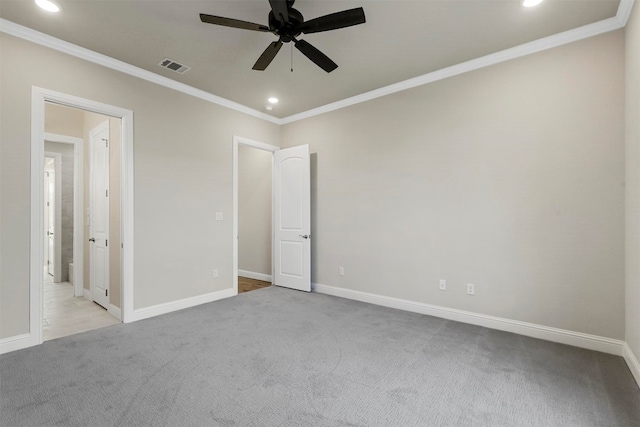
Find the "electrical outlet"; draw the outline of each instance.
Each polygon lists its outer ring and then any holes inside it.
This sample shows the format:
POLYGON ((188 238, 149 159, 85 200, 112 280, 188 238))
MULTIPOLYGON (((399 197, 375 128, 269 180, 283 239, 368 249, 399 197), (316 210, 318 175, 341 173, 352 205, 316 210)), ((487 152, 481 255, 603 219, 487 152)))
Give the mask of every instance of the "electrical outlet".
POLYGON ((213 276, 214 278, 218 278, 219 277, 219 273, 218 269, 214 269, 213 272, 213 276))
POLYGON ((475 295, 475 288, 474 284, 467 284, 467 294, 470 295, 475 295))
POLYGON ((440 280, 439 283, 439 289, 443 291, 447 290, 446 289, 446 280, 440 280))
POLYGON ((339 267, 339 274, 340 276, 344 276, 344 267, 339 267))

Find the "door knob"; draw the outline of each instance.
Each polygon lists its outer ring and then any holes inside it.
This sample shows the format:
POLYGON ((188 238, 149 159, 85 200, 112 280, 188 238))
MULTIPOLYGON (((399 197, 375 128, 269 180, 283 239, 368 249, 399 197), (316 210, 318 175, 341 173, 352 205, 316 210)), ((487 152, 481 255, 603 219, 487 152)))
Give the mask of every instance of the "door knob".
POLYGON ((89 241, 91 242, 95 242, 95 238, 90 238, 89 241))
POLYGON ((305 239, 308 239, 312 236, 308 235, 299 235, 299 237, 301 237, 305 239))

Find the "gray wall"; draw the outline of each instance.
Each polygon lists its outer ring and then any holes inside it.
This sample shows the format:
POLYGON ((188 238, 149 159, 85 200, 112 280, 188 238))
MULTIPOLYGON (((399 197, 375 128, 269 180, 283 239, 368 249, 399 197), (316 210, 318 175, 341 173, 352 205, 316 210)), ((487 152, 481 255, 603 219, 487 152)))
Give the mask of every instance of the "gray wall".
POLYGON ((637 360, 640 360, 640 6, 636 0, 626 30, 626 157, 626 301, 626 340, 637 360))
POLYGON ((317 157, 312 174, 312 281, 333 286, 619 339, 624 337, 624 31, 617 31, 283 126, 283 148, 308 142, 317 157), (475 283, 476 296, 465 295, 466 283, 475 283), (447 279, 449 288, 446 292, 438 291, 438 279, 447 279), (345 267, 345 276, 338 276, 339 266, 345 267))
MULTIPOLYGON (((74 148, 72 144, 49 142, 45 142, 45 152, 61 153, 61 228, 60 232, 61 238, 61 272, 61 281, 68 281, 69 263, 73 262, 73 258, 74 204, 74 148)), ((48 131, 45 125, 45 130, 48 131)))
POLYGON ((134 305, 136 309, 191 297, 232 287, 232 138, 234 134, 278 146, 281 134, 279 126, 159 86, 7 35, 2 33, 0 40, 2 59, 0 66, 0 85, 2 89, 0 127, 0 217, 2 233, 0 244, 1 267, 0 272, 0 339, 27 333, 29 329, 29 284, 30 150, 31 90, 34 85, 116 106, 134 111, 135 200, 134 305), (225 221, 214 221, 215 211, 224 211, 225 221), (213 268, 220 269, 220 278, 213 279, 213 268))
POLYGON ((84 121, 84 114, 82 110, 66 107, 51 103, 46 103, 45 108, 45 131, 52 133, 80 138, 84 137, 82 130, 84 121))
POLYGON ((271 275, 272 271, 271 255, 272 231, 271 223, 272 215, 272 153, 240 144, 238 150, 238 229, 239 233, 238 260, 239 269, 256 273, 271 275))

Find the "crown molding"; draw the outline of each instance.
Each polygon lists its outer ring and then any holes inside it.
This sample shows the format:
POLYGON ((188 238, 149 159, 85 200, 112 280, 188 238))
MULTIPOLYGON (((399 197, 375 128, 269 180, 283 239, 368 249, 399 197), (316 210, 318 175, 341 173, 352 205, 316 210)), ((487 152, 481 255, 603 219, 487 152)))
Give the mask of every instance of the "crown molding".
POLYGON ((616 16, 615 18, 619 21, 621 27, 625 27, 627 23, 631 13, 634 4, 634 0, 620 0, 620 1, 616 16))
POLYGON ((275 117, 232 101, 154 73, 96 52, 73 44, 12 22, 4 19, 0 18, 0 31, 13 36, 53 49, 123 73, 151 82, 224 107, 280 125, 281 120, 275 117))
POLYGON ((104 55, 0 18, 0 31, 53 49, 142 79, 204 100, 228 108, 280 125, 294 122, 368 101, 398 92, 424 85, 497 64, 616 30, 625 27, 630 15, 635 0, 620 0, 616 16, 504 50, 403 81, 283 118, 278 118, 229 100, 104 55))
POLYGON ((621 0, 616 16, 590 24, 540 39, 517 46, 455 65, 387 86, 300 113, 283 118, 281 122, 285 124, 294 122, 368 101, 398 92, 424 85, 486 67, 578 41, 605 33, 617 30, 625 26, 632 8, 634 0, 621 0))

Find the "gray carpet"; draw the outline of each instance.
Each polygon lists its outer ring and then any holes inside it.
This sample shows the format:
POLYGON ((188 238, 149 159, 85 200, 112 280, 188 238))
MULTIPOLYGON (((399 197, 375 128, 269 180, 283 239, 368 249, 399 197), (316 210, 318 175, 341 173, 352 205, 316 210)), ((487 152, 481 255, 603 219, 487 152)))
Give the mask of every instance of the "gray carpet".
POLYGON ((119 325, 60 339, 0 357, 1 421, 2 427, 47 425, 84 426, 565 426, 640 426, 640 392, 622 358, 614 356, 430 317, 318 294, 309 294, 273 287, 128 325, 119 325))

